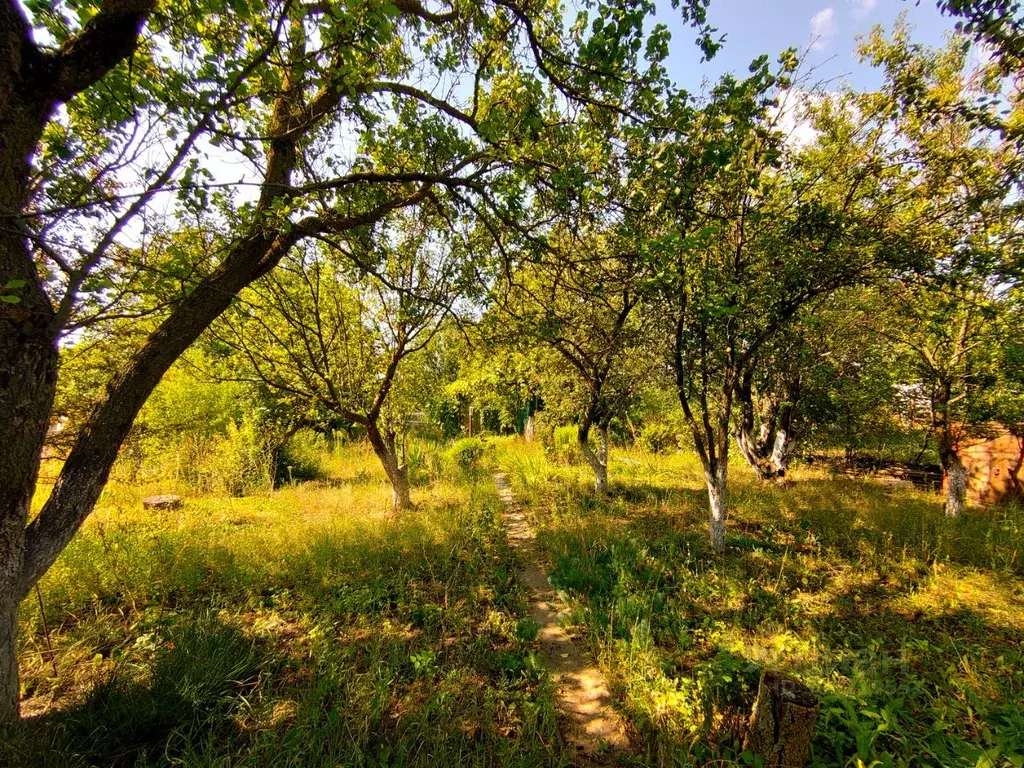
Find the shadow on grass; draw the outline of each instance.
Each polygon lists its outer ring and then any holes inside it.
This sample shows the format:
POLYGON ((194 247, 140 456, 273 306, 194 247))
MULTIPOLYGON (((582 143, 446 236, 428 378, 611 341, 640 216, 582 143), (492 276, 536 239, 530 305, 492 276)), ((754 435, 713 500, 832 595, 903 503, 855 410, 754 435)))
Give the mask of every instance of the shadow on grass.
POLYGON ((4 733, 0 750, 1 764, 13 766, 110 766, 114 767, 158 764, 185 755, 199 743, 230 736, 232 715, 246 703, 246 695, 255 691, 260 672, 259 657, 252 643, 238 630, 208 615, 192 621, 184 621, 172 628, 149 665, 119 667, 109 679, 91 690, 80 703, 65 710, 30 719, 4 733))

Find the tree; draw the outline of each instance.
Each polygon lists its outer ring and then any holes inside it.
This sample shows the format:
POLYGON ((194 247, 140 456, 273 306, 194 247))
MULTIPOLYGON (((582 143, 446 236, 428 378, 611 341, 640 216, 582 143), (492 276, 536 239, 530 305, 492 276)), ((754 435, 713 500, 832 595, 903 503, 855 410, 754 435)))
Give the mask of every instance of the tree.
MULTIPOLYGON (((14 645, 18 604, 88 517, 136 415, 164 373, 246 286, 270 272, 289 251, 308 238, 343 237, 432 196, 456 197, 482 214, 509 219, 525 188, 558 170, 536 162, 561 120, 559 105, 582 102, 594 110, 613 109, 637 87, 633 73, 651 3, 640 4, 598 34, 583 23, 564 41, 562 7, 553 0, 525 7, 507 0, 430 10, 416 0, 388 3, 360 2, 336 8, 287 2, 218 4, 215 14, 189 5, 155 14, 146 45, 139 45, 139 32, 154 4, 112 1, 64 12, 36 3, 29 18, 19 3, 0 4, 0 36, 5 53, 0 71, 0 214, 9 224, 0 229, 0 426, 8 442, 0 472, 0 722, 18 717, 18 685, 14 645), (29 508, 52 407, 57 370, 57 340, 97 305, 109 316, 125 287, 109 283, 112 263, 130 271, 164 271, 179 282, 174 302, 155 308, 154 330, 129 355, 80 429, 48 501, 29 524, 29 508), (150 233, 177 229, 161 223, 167 210, 210 234, 208 249, 148 248, 150 233), (242 180, 204 160, 210 153, 243 159, 252 172, 242 180), (56 46, 44 49, 32 38, 44 28, 56 46), (67 119, 52 119, 62 103, 67 119)), ((687 3, 691 19, 702 25, 702 3, 687 3)))
POLYGON ((410 357, 426 348, 448 320, 456 319, 456 304, 467 291, 467 272, 450 238, 436 228, 439 220, 418 209, 407 215, 392 214, 363 241, 348 243, 346 257, 331 247, 302 249, 286 257, 280 268, 242 292, 236 306, 214 325, 213 336, 236 353, 233 366, 239 379, 257 382, 314 407, 323 408, 346 421, 362 427, 392 486, 395 512, 411 507, 408 473, 396 441, 403 422, 394 402, 396 386, 410 357), (353 272, 351 262, 361 265, 353 272))
POLYGON ((779 98, 785 95, 796 60, 784 55, 780 73, 772 74, 765 58, 755 63, 751 77, 740 83, 728 78, 714 90, 710 103, 691 118, 686 134, 657 153, 661 164, 642 169, 655 210, 665 209, 670 221, 650 242, 646 256, 652 265, 657 311, 665 326, 679 400, 703 466, 709 494, 711 542, 715 551, 724 551, 727 510, 728 456, 735 401, 760 354, 808 305, 844 286, 863 281, 909 257, 904 235, 890 226, 901 177, 898 169, 886 165, 885 137, 844 105, 822 98, 813 110, 818 136, 813 146, 802 149, 787 143, 778 128, 779 98))
POLYGON ((1008 75, 1024 71, 1024 12, 1018 0, 939 0, 938 7, 945 14, 958 18, 957 26, 959 30, 971 36, 979 42, 991 47, 1003 72, 1008 75))
POLYGON ((740 411, 734 434, 740 453, 761 480, 766 480, 784 477, 791 457, 795 449, 799 407, 805 393, 807 369, 812 362, 809 349, 798 329, 794 327, 785 329, 763 346, 761 352, 753 359, 741 378, 736 391, 736 398, 740 411))
POLYGON ((962 513, 965 502, 968 478, 961 456, 962 449, 970 440, 989 435, 994 423, 1001 421, 1001 400, 1005 393, 1001 373, 1008 320, 1002 300, 981 282, 970 285, 960 276, 955 282, 943 285, 929 281, 921 284, 893 286, 887 293, 892 313, 879 332, 909 352, 912 358, 913 382, 928 403, 930 428, 944 473, 946 489, 945 512, 954 518, 962 513))
POLYGON ((968 67, 968 41, 956 37, 938 52, 910 43, 907 26, 899 24, 887 40, 878 29, 862 46, 862 55, 884 70, 884 85, 880 91, 862 95, 860 105, 880 112, 885 128, 900 139, 900 161, 918 171, 908 191, 907 208, 932 263, 925 280, 891 283, 890 299, 897 313, 881 331, 910 351, 916 360, 917 380, 930 401, 931 425, 947 484, 946 515, 957 516, 963 510, 967 479, 960 455, 962 444, 995 417, 999 352, 1003 346, 1000 329, 1006 291, 1018 274, 1014 268, 1020 227, 1019 184, 1015 171, 1020 150, 974 118, 972 106, 998 94, 999 84, 968 67))
POLYGON ((630 254, 618 254, 616 239, 596 234, 576 235, 563 230, 551 236, 551 246, 540 258, 526 263, 499 285, 497 322, 506 326, 506 339, 515 345, 544 345, 553 355, 538 355, 542 394, 548 408, 560 405, 560 410, 578 420, 577 445, 593 473, 596 494, 606 495, 608 487, 609 427, 613 419, 621 414, 653 367, 642 359, 649 347, 638 311, 641 295, 637 260, 630 254), (595 427, 598 433, 597 450, 590 443, 590 433, 595 427), (567 383, 565 387, 554 386, 558 378, 567 383))

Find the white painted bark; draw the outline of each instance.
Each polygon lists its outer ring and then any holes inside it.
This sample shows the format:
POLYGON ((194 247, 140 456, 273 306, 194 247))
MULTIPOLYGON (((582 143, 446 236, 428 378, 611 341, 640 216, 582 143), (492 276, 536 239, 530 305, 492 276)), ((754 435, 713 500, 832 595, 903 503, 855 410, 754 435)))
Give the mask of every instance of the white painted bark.
POLYGON ((713 473, 707 473, 706 477, 709 499, 709 524, 711 544, 714 551, 721 553, 725 551, 725 530, 728 504, 727 495, 727 462, 722 462, 713 473))
POLYGON ((793 443, 790 439, 790 433, 784 429, 779 429, 776 433, 773 447, 770 459, 772 467, 779 477, 783 476, 788 469, 788 465, 793 449, 793 443))
POLYGON ((964 512, 967 486, 967 471, 957 454, 951 454, 947 461, 946 471, 947 487, 947 494, 945 506, 945 513, 947 517, 958 517, 964 512))
POLYGON ((585 433, 578 434, 578 443, 579 449, 585 460, 593 472, 594 478, 595 493, 601 497, 607 496, 608 484, 608 473, 607 469, 608 453, 608 427, 602 427, 599 431, 599 440, 598 451, 594 452, 585 433))

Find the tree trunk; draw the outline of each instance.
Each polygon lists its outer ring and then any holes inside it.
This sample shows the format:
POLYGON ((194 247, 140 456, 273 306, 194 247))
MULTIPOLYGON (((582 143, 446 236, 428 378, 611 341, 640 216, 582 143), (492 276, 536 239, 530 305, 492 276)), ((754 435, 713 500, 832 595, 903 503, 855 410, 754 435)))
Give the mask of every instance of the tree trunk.
POLYGON ((943 458, 943 466, 946 476, 946 483, 947 489, 945 507, 945 513, 947 517, 958 517, 964 511, 967 486, 967 471, 961 460, 955 451, 948 451, 943 458))
POLYGON ((392 488, 392 507, 395 512, 402 512, 412 507, 408 477, 408 470, 406 465, 401 464, 398 458, 395 444, 396 438, 394 431, 390 431, 385 435, 381 433, 375 421, 369 419, 365 426, 370 444, 381 463, 392 488))
POLYGON ((955 429, 950 409, 952 397, 952 383, 947 379, 942 379, 934 392, 932 402, 932 423, 941 464, 943 468, 946 491, 945 513, 947 517, 958 517, 964 510, 967 485, 967 472, 960 458, 958 438, 960 433, 955 429))
POLYGON ((740 407, 740 420, 734 431, 734 435, 738 449, 745 460, 760 480, 765 481, 781 477, 785 470, 785 466, 776 463, 775 449, 779 446, 779 436, 782 430, 776 431, 778 405, 776 401, 769 402, 768 406, 761 415, 761 422, 758 436, 754 438, 755 418, 755 408, 752 384, 752 374, 744 376, 743 383, 737 389, 736 394, 740 407))
POLYGON ((15 722, 19 716, 19 674, 16 644, 18 626, 17 609, 20 601, 15 589, 5 584, 0 594, 0 724, 15 722))
POLYGON ((810 747, 819 706, 817 699, 807 686, 792 678, 773 672, 766 671, 762 675, 743 748, 761 757, 764 768, 802 768, 810 758, 810 747))
POLYGON ((711 545, 715 552, 721 553, 725 552, 725 533, 728 504, 727 495, 727 483, 728 467, 726 458, 722 457, 711 470, 705 472, 709 498, 709 522, 711 545))
POLYGON ((18 71, 19 57, 38 53, 22 45, 17 6, 0 9, 0 45, 10 57, 0 65, 0 222, 0 287, 8 300, 0 303, 0 435, 5 443, 0 450, 0 724, 19 718, 19 680, 15 645, 17 606, 26 591, 23 577, 28 517, 56 388, 57 350, 52 333, 53 307, 42 286, 26 237, 19 229, 20 216, 27 203, 28 169, 51 108, 45 104, 35 103, 18 71))
POLYGON ((595 493, 600 497, 607 496, 608 486, 607 458, 608 454, 608 428, 606 424, 599 428, 600 434, 598 451, 596 453, 589 443, 589 433, 590 425, 588 421, 584 421, 577 433, 578 446, 581 453, 593 472, 594 477, 595 493))
POLYGON ((0 724, 17 719, 19 686, 15 643, 17 606, 37 576, 31 571, 30 540, 26 526, 56 388, 57 370, 56 326, 53 305, 42 284, 22 226, 22 215, 30 201, 29 170, 41 136, 58 105, 92 85, 136 48, 138 35, 153 5, 152 0, 139 0, 100 10, 59 52, 43 52, 36 46, 25 14, 18 3, 0 3, 0 129, 0 286, 8 300, 0 303, 0 433, 6 443, 0 453, 0 724))
POLYGON ((792 434, 788 429, 781 428, 776 431, 774 445, 771 453, 770 460, 772 466, 776 477, 784 477, 787 470, 789 461, 795 445, 792 439, 792 434))

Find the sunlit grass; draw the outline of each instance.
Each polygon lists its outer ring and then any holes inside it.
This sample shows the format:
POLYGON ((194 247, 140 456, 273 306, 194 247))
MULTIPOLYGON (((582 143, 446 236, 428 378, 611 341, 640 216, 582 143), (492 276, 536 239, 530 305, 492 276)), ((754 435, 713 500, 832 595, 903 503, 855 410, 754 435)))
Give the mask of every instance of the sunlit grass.
POLYGON ((732 466, 728 554, 718 557, 706 547, 706 497, 699 465, 691 453, 656 456, 633 449, 613 450, 610 499, 595 500, 586 468, 552 464, 538 445, 508 442, 499 450, 499 459, 532 514, 556 583, 569 599, 577 627, 588 636, 612 683, 617 702, 637 730, 651 765, 679 765, 740 758, 740 734, 762 668, 780 670, 801 677, 822 699, 814 748, 817 765, 1014 765, 1024 751, 1024 658, 1020 643, 1024 619, 1024 513, 1019 507, 972 509, 958 521, 945 519, 939 498, 910 487, 882 485, 869 479, 836 478, 819 469, 797 467, 783 485, 761 483, 739 462, 732 466))
POLYGON ((519 631, 525 603, 500 525, 500 506, 489 480, 450 472, 450 480, 420 481, 412 493, 417 509, 396 517, 390 511, 390 492, 373 454, 358 444, 324 457, 327 478, 239 498, 186 495, 180 510, 143 512, 140 499, 153 489, 112 484, 92 517, 39 586, 49 637, 35 597, 23 604, 20 652, 27 724, 2 742, 0 761, 16 765, 235 765, 563 765, 566 761, 557 738, 550 684, 519 631))

